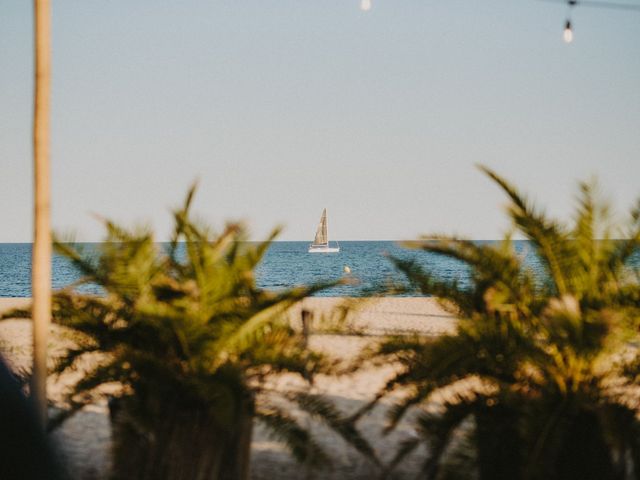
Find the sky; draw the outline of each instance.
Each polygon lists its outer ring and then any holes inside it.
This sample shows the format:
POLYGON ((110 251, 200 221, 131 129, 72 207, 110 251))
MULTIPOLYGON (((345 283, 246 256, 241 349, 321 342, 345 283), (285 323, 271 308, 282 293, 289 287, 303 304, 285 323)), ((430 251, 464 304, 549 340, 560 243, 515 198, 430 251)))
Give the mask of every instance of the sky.
MULTIPOLYGON (((181 202, 190 184, 199 181, 194 208, 200 218, 218 229, 228 220, 245 220, 254 239, 264 238, 275 225, 284 225, 280 240, 312 240, 323 207, 328 209, 331 240, 391 240, 443 233, 479 239, 499 238, 510 226, 504 212, 505 196, 475 166, 483 163, 509 179, 554 216, 570 219, 578 181, 597 177, 604 195, 623 213, 640 194, 640 13, 579 7, 570 12, 576 38, 570 45, 561 41, 568 6, 533 0, 372 0, 371 11, 361 11, 358 0, 108 0, 53 0, 52 219, 56 232, 89 242, 103 239, 103 229, 95 214, 129 225, 144 224, 154 228, 160 241, 167 238, 171 223, 170 210, 181 202)), ((3 0, 0 4, 0 242, 29 242, 32 234, 32 149, 31 145, 33 46, 31 1, 3 0)))

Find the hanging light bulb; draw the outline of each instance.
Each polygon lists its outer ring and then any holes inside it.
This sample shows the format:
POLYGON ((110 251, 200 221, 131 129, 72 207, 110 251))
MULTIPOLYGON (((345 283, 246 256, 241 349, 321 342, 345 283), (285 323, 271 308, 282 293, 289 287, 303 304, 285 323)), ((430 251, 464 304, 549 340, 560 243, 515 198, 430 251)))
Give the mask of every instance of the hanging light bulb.
POLYGON ((371 0, 361 0, 360 5, 360 9, 365 12, 370 10, 372 6, 372 4, 371 0))
POLYGON ((571 43, 573 40, 573 34, 571 22, 570 20, 567 20, 565 24, 565 28, 563 34, 563 38, 566 43, 571 43))

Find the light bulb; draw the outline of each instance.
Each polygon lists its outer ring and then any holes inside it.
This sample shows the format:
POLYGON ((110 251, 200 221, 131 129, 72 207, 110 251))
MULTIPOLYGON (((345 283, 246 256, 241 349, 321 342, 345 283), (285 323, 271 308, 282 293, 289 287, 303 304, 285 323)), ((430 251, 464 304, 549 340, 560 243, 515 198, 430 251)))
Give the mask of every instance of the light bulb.
POLYGON ((571 24, 570 20, 566 20, 565 28, 563 34, 563 38, 566 43, 571 43, 573 40, 573 33, 571 24))
POLYGON ((371 0, 361 0, 360 7, 361 10, 366 12, 370 10, 372 6, 371 0))

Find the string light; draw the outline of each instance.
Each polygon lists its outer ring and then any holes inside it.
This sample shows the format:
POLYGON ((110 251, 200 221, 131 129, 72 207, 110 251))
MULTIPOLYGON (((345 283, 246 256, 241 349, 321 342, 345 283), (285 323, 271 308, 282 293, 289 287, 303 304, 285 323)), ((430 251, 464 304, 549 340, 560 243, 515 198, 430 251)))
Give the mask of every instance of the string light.
POLYGON ((563 34, 563 38, 566 43, 571 43, 573 40, 573 33, 572 29, 571 22, 570 20, 566 20, 565 28, 563 34))
POLYGON ((572 43, 574 36, 571 19, 572 8, 578 5, 582 6, 615 10, 640 11, 640 5, 629 3, 620 3, 608 0, 607 1, 599 0, 540 0, 543 1, 553 3, 565 3, 568 7, 567 19, 565 23, 565 27, 563 33, 563 40, 567 43, 572 43))
POLYGON ((563 40, 568 44, 573 41, 573 33, 571 21, 571 16, 572 8, 577 4, 577 0, 567 0, 568 10, 567 14, 567 18, 564 29, 563 34, 563 40))

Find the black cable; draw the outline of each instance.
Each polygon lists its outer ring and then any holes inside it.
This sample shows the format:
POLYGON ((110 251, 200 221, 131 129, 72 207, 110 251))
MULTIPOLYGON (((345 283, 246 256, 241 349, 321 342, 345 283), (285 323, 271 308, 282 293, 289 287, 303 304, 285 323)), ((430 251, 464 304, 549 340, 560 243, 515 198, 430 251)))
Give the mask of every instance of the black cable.
POLYGON ((593 0, 538 0, 559 4, 566 4, 570 6, 580 6, 589 7, 610 9, 625 10, 640 11, 640 5, 631 4, 625 3, 621 3, 601 1, 593 0))

